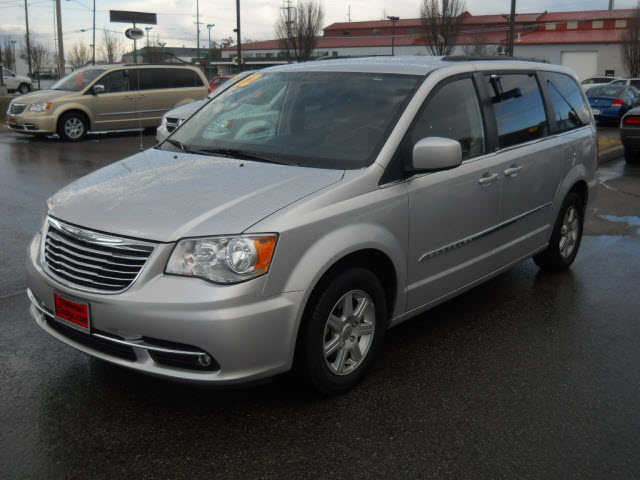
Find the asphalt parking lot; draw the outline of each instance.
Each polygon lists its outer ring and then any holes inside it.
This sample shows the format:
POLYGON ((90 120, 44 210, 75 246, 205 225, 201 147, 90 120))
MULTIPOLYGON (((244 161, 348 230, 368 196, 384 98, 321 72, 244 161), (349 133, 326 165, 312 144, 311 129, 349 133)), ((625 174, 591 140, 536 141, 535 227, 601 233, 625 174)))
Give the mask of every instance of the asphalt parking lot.
MULTIPOLYGON (((7 132, 0 134, 0 330, 0 477, 4 479, 225 478, 333 478, 337 479, 406 478, 632 479, 640 477, 640 328, 638 313, 640 304, 640 167, 628 167, 620 157, 601 166, 599 196, 587 221, 581 250, 571 271, 553 275, 540 273, 530 260, 483 285, 388 332, 384 353, 362 385, 341 397, 323 398, 304 390, 287 378, 260 385, 233 389, 208 389, 147 377, 95 360, 49 337, 29 317, 23 269, 26 244, 41 222, 46 198, 73 179, 139 151, 139 133, 91 136, 88 141, 72 145, 49 139, 37 140, 7 132)), ((141 135, 144 148, 155 144, 153 135, 141 135)))

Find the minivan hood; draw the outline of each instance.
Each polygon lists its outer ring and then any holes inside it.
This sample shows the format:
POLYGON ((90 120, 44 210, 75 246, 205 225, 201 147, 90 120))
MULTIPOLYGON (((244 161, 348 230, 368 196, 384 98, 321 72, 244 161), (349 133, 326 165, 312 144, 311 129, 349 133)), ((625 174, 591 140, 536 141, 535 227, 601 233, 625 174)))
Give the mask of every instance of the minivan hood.
POLYGON ((31 104, 42 102, 50 102, 56 99, 73 94, 77 94, 78 92, 67 91, 59 90, 53 90, 50 89, 46 90, 42 90, 33 92, 23 95, 21 95, 13 100, 14 103, 18 103, 31 104))
POLYGON ((49 214, 61 220, 91 229, 114 234, 156 241, 169 242, 185 237, 240 233, 272 213, 341 179, 344 174, 343 170, 316 169, 173 152, 150 149, 99 170, 74 182, 61 190, 48 200, 49 214))
POLYGON ((192 115, 206 103, 210 100, 206 98, 201 100, 200 100, 183 105, 167 112, 166 116, 171 118, 186 119, 192 115))

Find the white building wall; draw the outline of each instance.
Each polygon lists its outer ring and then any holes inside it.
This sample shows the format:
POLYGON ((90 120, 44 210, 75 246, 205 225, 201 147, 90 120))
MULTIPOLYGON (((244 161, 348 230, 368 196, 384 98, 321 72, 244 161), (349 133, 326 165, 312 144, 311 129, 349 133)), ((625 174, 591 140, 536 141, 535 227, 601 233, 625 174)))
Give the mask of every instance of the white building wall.
POLYGON ((628 75, 623 63, 620 48, 620 44, 568 44, 546 45, 516 45, 514 47, 514 55, 519 57, 543 59, 556 64, 561 64, 562 52, 586 52, 593 51, 597 52, 597 75, 604 75, 607 70, 613 70, 615 76, 624 76, 628 75))

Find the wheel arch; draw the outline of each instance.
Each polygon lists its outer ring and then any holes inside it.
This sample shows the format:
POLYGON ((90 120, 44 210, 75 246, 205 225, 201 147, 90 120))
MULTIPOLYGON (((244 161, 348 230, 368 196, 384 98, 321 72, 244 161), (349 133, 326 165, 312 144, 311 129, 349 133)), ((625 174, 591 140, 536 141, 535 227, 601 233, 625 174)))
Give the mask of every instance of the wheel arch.
POLYGON ((72 113, 79 113, 84 117, 88 124, 87 130, 90 131, 92 124, 92 117, 90 113, 84 109, 76 106, 70 108, 66 108, 57 115, 55 126, 56 124, 56 129, 58 129, 60 125, 59 124, 62 117, 67 114, 72 113))

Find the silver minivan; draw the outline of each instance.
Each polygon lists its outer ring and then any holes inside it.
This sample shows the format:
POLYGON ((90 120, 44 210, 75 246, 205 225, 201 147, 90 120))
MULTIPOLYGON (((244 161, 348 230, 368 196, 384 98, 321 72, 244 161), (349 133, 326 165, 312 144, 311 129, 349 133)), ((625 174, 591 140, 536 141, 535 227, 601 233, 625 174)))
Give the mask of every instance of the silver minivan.
POLYGON ((596 188, 597 146, 593 117, 575 75, 567 68, 538 62, 460 58, 394 57, 313 62, 266 69, 241 80, 191 117, 162 144, 83 177, 50 197, 42 227, 29 246, 27 265, 31 315, 46 332, 71 346, 109 362, 159 376, 213 384, 230 384, 268 377, 295 369, 322 393, 348 390, 363 377, 380 351, 386 330, 455 296, 531 257, 541 269, 553 271, 569 268, 578 253, 586 208, 596 188))

